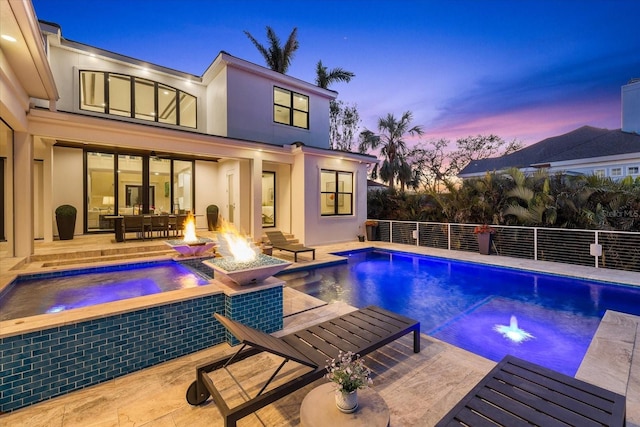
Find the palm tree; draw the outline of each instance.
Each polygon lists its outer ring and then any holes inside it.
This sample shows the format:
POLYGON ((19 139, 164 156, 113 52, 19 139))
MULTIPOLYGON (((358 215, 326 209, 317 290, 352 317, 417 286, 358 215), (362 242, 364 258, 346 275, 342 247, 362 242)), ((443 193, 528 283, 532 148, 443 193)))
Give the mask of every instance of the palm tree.
POLYGON ((321 59, 317 64, 316 72, 317 72, 316 82, 317 86, 322 88, 327 89, 329 85, 336 82, 343 81, 348 83, 355 75, 354 73, 343 69, 338 67, 331 70, 327 72, 327 67, 323 66, 321 59))
MULTIPOLYGON (((384 157, 383 163, 380 167, 380 178, 385 182, 389 182, 390 190, 394 190, 394 182, 398 179, 403 191, 408 178, 406 171, 406 162, 407 146, 403 138, 406 134, 413 135, 422 135, 423 131, 421 126, 417 126, 409 127, 412 120, 412 113, 407 110, 398 121, 391 112, 385 117, 379 119, 378 126, 379 135, 374 134, 372 131, 366 129, 360 135, 359 151, 362 153, 366 152, 369 148, 373 150, 381 148, 380 154, 384 157)), ((377 175, 378 164, 377 163, 372 172, 373 177, 377 175)))
POLYGON ((284 46, 281 47, 280 40, 271 27, 267 26, 266 28, 269 45, 268 49, 256 40, 248 31, 243 31, 257 48, 264 58, 267 64, 271 69, 280 73, 285 74, 289 67, 294 53, 298 49, 299 45, 297 38, 297 27, 294 27, 284 46))

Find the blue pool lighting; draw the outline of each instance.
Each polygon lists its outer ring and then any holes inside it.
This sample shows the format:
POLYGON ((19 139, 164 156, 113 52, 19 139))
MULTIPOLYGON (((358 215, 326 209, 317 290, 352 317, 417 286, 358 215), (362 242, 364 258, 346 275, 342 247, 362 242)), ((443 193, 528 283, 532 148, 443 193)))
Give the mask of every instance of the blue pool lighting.
POLYGON ((279 275, 291 287, 327 302, 342 301, 359 308, 374 304, 402 314, 420 321, 423 333, 497 362, 510 354, 572 376, 576 373, 603 316, 608 309, 640 316, 640 287, 616 284, 420 255, 402 252, 375 249, 338 253, 346 257, 347 263, 304 271, 285 272, 279 275))

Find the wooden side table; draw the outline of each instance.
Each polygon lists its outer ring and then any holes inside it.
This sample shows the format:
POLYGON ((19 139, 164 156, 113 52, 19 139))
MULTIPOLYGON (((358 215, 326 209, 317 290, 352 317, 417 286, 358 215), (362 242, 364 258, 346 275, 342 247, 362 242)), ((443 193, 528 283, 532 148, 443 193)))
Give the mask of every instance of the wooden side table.
POLYGON ((331 383, 326 383, 314 389, 306 395, 301 405, 300 414, 301 427, 324 427, 328 426, 343 427, 357 426, 370 427, 388 427, 390 420, 389 410, 385 401, 375 390, 368 388, 358 390, 358 407, 356 411, 350 414, 341 413, 335 403, 335 386, 331 383))

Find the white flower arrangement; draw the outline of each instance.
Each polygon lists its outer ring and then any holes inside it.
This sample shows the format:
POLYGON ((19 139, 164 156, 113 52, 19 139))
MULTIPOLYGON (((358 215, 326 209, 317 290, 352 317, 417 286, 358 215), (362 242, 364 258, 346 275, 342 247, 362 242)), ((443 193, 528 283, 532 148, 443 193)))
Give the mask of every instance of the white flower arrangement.
POLYGON ((328 372, 325 377, 336 384, 337 390, 343 393, 350 393, 358 389, 365 388, 372 384, 371 376, 371 370, 365 366, 363 361, 360 356, 351 352, 344 353, 340 350, 337 358, 329 360, 326 368, 328 372))

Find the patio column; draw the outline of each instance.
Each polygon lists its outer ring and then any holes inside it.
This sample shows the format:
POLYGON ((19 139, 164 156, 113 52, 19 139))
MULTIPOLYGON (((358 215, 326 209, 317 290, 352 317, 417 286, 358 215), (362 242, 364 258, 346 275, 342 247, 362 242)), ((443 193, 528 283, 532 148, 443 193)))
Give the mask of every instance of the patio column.
POLYGON ((33 199, 33 149, 32 136, 24 132, 14 132, 14 176, 13 180, 14 208, 15 215, 14 220, 14 255, 17 257, 28 256, 34 254, 34 234, 33 230, 34 224, 33 199))
POLYGON ((251 234, 253 237, 254 241, 261 241, 262 237, 262 179, 263 161, 260 152, 257 152, 255 156, 251 162, 252 166, 251 175, 252 184, 251 189, 251 196, 252 204, 251 208, 252 212, 251 219, 251 234))

